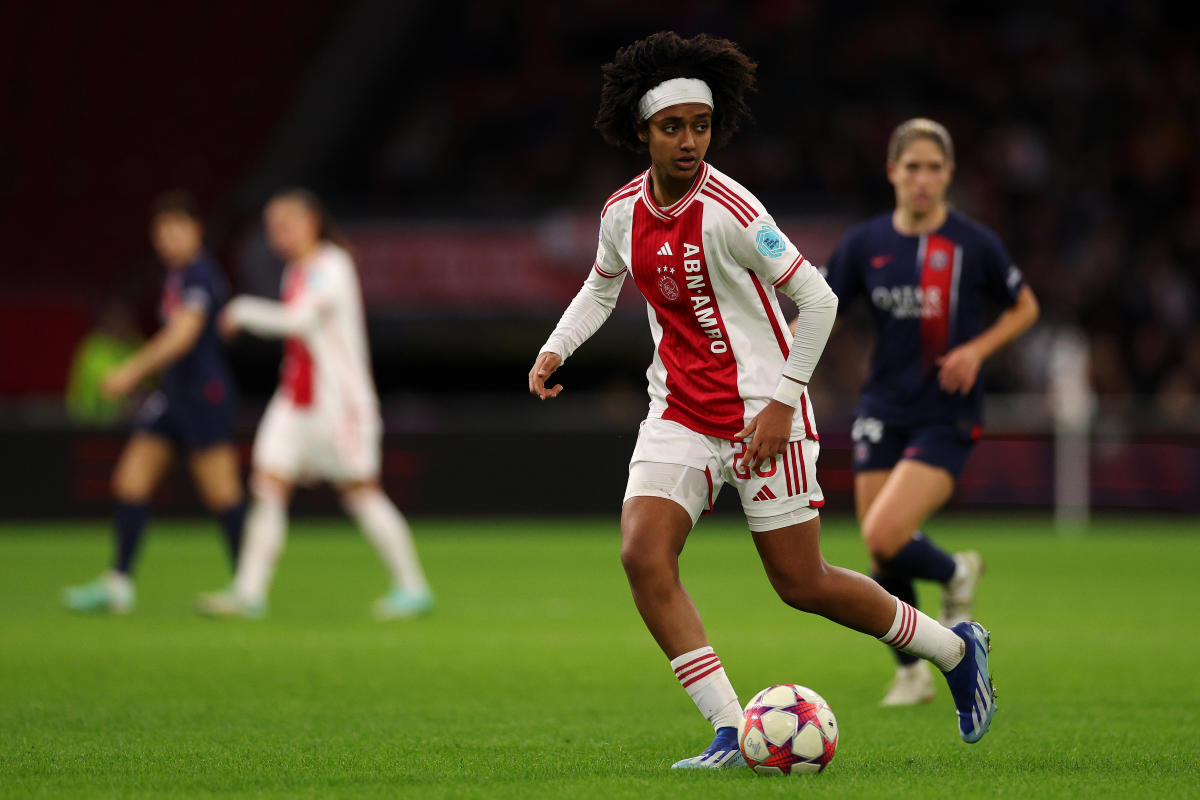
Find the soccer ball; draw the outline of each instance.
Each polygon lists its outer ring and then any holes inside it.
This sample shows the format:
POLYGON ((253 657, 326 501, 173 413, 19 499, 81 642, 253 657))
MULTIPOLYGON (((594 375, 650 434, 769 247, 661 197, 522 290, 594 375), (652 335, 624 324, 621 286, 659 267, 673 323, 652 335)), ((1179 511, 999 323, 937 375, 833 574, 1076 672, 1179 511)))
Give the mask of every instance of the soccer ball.
POLYGON ((814 773, 822 771, 834 757, 838 740, 838 729, 834 714, 824 699, 811 689, 798 685, 785 684, 768 687, 756 694, 745 707, 738 738, 740 750, 749 767, 760 775, 814 773))

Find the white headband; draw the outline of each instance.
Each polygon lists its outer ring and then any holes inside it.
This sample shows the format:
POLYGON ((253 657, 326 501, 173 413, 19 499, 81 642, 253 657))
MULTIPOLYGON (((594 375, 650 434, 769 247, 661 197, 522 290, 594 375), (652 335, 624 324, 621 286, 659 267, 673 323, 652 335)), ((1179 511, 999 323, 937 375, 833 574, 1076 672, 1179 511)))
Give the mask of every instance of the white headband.
POLYGON ((702 80, 693 78, 675 78, 663 82, 646 92, 639 101, 638 108, 641 121, 647 120, 660 110, 675 105, 685 103, 702 103, 710 108, 714 107, 712 93, 707 83, 702 80))

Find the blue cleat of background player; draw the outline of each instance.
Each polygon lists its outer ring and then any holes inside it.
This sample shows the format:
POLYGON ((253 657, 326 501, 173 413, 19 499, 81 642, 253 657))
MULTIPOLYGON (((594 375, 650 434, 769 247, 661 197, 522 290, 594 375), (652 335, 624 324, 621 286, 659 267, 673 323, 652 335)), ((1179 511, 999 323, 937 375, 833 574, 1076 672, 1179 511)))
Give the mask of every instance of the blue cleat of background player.
POLYGON ((713 743, 699 755, 679 761, 672 765, 672 769, 717 769, 741 767, 745 767, 746 763, 740 751, 738 743, 737 729, 733 727, 722 727, 717 730, 713 743))
POLYGON ((952 669, 944 673, 956 706, 960 735, 965 742, 972 743, 979 741, 987 731, 995 711, 995 688, 992 682, 989 667, 990 633, 977 622, 962 622, 951 628, 964 641, 966 648, 962 660, 952 669))

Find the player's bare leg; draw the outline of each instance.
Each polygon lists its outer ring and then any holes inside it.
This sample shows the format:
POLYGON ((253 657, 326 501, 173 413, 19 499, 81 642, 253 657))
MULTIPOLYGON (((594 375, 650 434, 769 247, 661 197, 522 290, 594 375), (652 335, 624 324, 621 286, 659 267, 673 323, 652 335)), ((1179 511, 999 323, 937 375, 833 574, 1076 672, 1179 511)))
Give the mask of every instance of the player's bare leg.
POLYGON ((829 565, 819 551, 819 518, 804 523, 767 532, 753 532, 754 540, 770 581, 781 598, 792 607, 820 615, 851 628, 874 636, 890 646, 932 662, 944 673, 955 700, 961 737, 968 742, 975 742, 986 733, 994 710, 994 694, 988 665, 989 635, 978 623, 962 623, 950 629, 884 591, 875 581, 852 571, 829 565))
POLYGON ((854 495, 856 516, 860 529, 868 511, 872 505, 890 476, 892 470, 871 470, 856 473, 854 479, 854 495))
MULTIPOLYGON (((949 499, 954 489, 953 476, 946 470, 913 459, 903 459, 893 469, 858 473, 855 483, 856 504, 865 541, 872 556, 872 567, 875 578, 885 589, 911 605, 916 606, 915 579, 933 580, 943 585, 943 610, 940 621, 948 627, 971 616, 975 589, 983 565, 977 553, 969 552, 950 556, 918 530, 920 525, 949 499)), ((935 692, 933 679, 926 666, 909 655, 897 651, 898 668, 891 686, 881 702, 882 706, 902 706, 932 701, 935 692)))
POLYGON ((344 484, 338 487, 343 505, 375 548, 392 575, 392 586, 389 592, 374 603, 373 612, 379 619, 397 619, 413 617, 428 613, 433 609, 435 602, 420 564, 410 529, 404 516, 383 491, 377 480, 372 479, 344 484))
MULTIPOLYGON (((879 703, 881 707, 910 706, 931 702, 936 694, 936 687, 928 662, 898 651, 892 651, 897 663, 896 672, 884 696, 879 703)), ((857 519, 861 532, 864 518, 891 474, 891 469, 859 471, 854 476, 854 495, 857 519)), ((871 558, 872 577, 887 591, 910 605, 917 606, 916 586, 911 576, 882 569, 874 558, 871 558)))
POLYGON ((287 508, 293 488, 291 482, 284 477, 256 469, 250 481, 253 503, 247 518, 245 535, 232 588, 227 590, 202 594, 197 598, 197 611, 208 616, 223 617, 260 617, 265 614, 267 594, 277 561, 282 552, 286 536, 287 508))
POLYGON ((886 569, 888 560, 893 560, 916 542, 931 551, 928 560, 941 562, 940 571, 918 574, 914 577, 936 580, 944 585, 941 623, 950 626, 972 618, 975 589, 984 567, 978 553, 971 551, 949 555, 927 542, 917 542, 922 536, 918 530, 922 522, 943 506, 950 498, 954 489, 954 478, 947 470, 912 459, 902 459, 893 469, 872 503, 863 523, 863 534, 874 561, 886 569))
POLYGON ((621 560, 631 588, 635 604, 650 632, 669 659, 707 645, 703 624, 698 612, 679 579, 678 559, 692 527, 691 517, 685 509, 673 501, 658 497, 641 496, 631 498, 623 504, 621 523, 621 560))
POLYGON ((114 471, 112 486, 114 497, 118 502, 133 503, 143 503, 149 500, 174 460, 174 450, 170 441, 158 435, 139 431, 132 436, 121 453, 114 471))
POLYGON ((203 503, 219 520, 223 530, 232 568, 236 569, 246 512, 245 499, 236 450, 232 444, 222 443, 189 454, 188 463, 193 479, 203 503))
POLYGON ((737 696, 714 649, 708 645, 700 615, 679 579, 678 559, 693 525, 691 515, 675 501, 653 496, 634 496, 624 502, 621 524, 622 541, 621 558, 637 608, 652 635, 670 660, 677 679, 715 730, 714 742, 699 755, 676 762, 674 768, 730 768, 745 764, 737 745, 736 732, 741 716, 737 696))
POLYGON ((818 614, 852 629, 878 637, 886 633, 895 616, 895 599, 869 578, 859 573, 829 564, 824 560, 819 547, 820 524, 819 517, 800 524, 767 532, 754 532, 753 538, 773 588, 785 603, 800 610, 818 614))
POLYGON ((115 550, 113 569, 87 584, 66 588, 63 593, 63 603, 74 611, 128 613, 135 605, 135 592, 130 576, 147 521, 149 500, 173 461, 173 447, 169 440, 156 434, 137 432, 130 439, 121 453, 113 474, 112 489, 116 505, 114 513, 115 550))
MULTIPOLYGON (((946 470, 912 459, 903 459, 889 472, 887 478, 874 494, 865 514, 861 515, 862 535, 874 562, 885 562, 891 559, 910 541, 922 522, 948 501, 954 491, 954 478, 946 470)), ((874 480, 875 473, 865 473, 863 482, 869 491, 874 480)), ((856 477, 856 494, 860 483, 856 477)))

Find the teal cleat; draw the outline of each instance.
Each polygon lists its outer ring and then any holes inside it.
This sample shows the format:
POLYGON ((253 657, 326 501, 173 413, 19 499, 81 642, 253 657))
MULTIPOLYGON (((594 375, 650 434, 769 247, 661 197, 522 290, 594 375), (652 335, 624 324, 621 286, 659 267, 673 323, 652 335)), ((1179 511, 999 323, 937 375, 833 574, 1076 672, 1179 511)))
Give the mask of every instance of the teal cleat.
POLYGON ((733 727, 723 727, 717 730, 716 735, 712 743, 699 755, 676 762, 672 765, 672 769, 720 769, 745 767, 746 763, 739 748, 737 730, 733 727))
POLYGON ((62 601, 69 610, 81 613, 106 613, 122 615, 132 612, 136 602, 136 592, 128 577, 119 573, 109 572, 88 583, 64 589, 62 595, 62 601))
POLYGON ((247 603, 241 599, 230 589, 221 591, 199 594, 196 599, 196 610, 200 615, 215 618, 239 618, 257 620, 264 618, 267 610, 265 603, 247 603))
POLYGON ((435 598, 429 589, 413 591, 395 588, 386 595, 376 600, 372 607, 373 613, 376 618, 382 620, 405 619, 424 615, 430 613, 435 605, 435 598))
POLYGON ((968 743, 978 742, 987 732, 996 708, 995 700, 996 694, 989 667, 990 633, 977 622, 962 622, 951 628, 965 643, 966 648, 962 661, 945 674, 957 711, 958 724, 961 738, 968 743))

